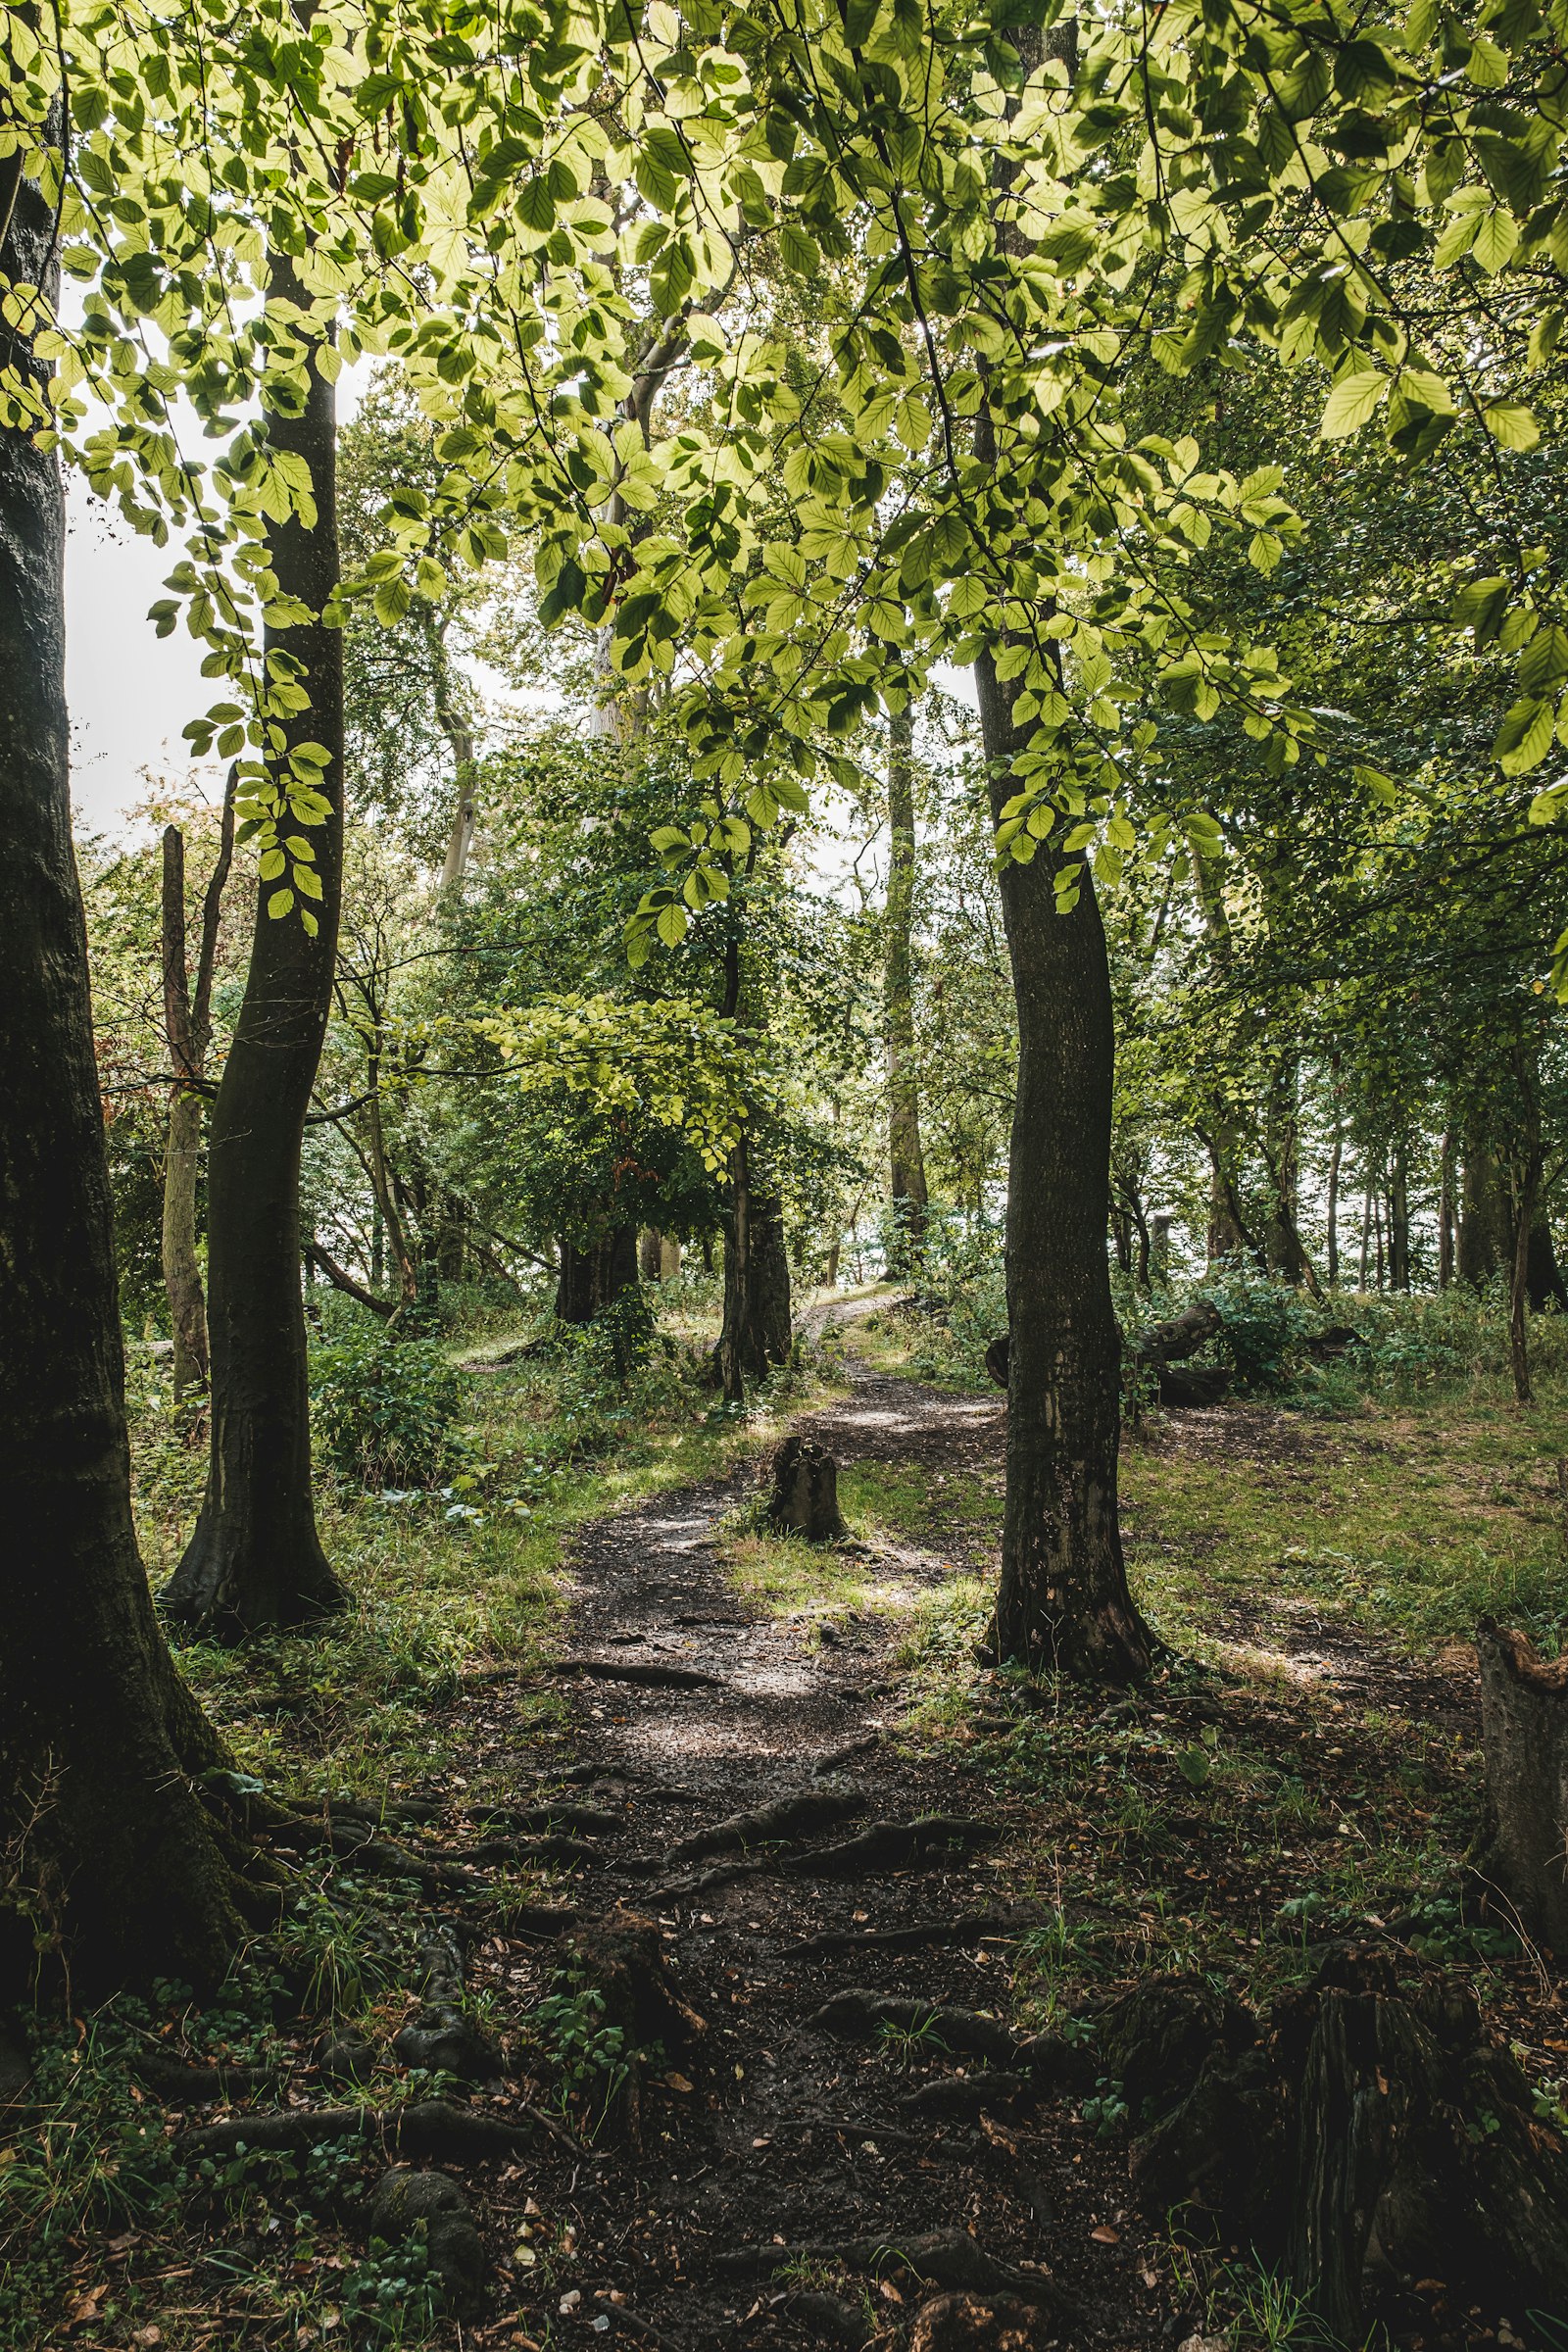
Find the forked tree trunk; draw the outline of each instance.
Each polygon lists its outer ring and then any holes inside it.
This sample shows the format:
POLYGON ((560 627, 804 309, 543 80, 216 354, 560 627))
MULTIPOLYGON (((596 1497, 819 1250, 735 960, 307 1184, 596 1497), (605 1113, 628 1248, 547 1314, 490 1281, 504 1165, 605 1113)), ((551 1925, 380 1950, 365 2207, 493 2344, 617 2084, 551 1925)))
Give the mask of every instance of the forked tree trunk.
MULTIPOLYGON (((220 1742, 177 1675, 154 1617, 132 1521, 112 1213, 90 1011, 84 917, 71 841, 63 604, 64 501, 56 463, 20 430, 0 425, 0 1525, 3 1529, 5 1634, 0 1647, 0 2003, 18 2000, 65 1955, 77 1996, 161 1975, 208 1985, 222 1975, 255 1902, 233 1864, 238 1850, 202 1793, 200 1775, 227 1762, 220 1742)), ((57 283, 53 209, 12 164, 0 168, 0 270, 7 281, 42 288, 36 327, 49 324, 57 283)), ((52 371, 14 323, 8 357, 40 397, 52 371)))
POLYGON ((893 1225, 888 1257, 889 1273, 903 1272, 920 1260, 924 1248, 928 1211, 928 1196, 920 1130, 912 968, 912 922, 915 854, 912 754, 913 713, 907 709, 890 717, 889 815, 890 844, 885 921, 884 988, 889 1105, 890 1195, 893 1225))
MULTIPOLYGON (((1087 868, 1078 904, 1069 914, 1056 912, 1049 854, 1026 864, 1009 862, 1000 882, 1018 1018, 1018 1074, 1010 1156, 1005 1250, 1010 1337, 1005 1507, 994 1641, 999 1658, 1096 1680, 1123 1681, 1144 1676, 1152 1665, 1152 1639, 1129 1594, 1119 1528, 1120 1340, 1112 1303, 1106 1250, 1114 1042, 1110 974, 1100 911, 1087 868)), ((1010 697, 988 651, 976 662, 981 723, 997 815, 1012 789, 1010 764, 1028 735, 1013 724, 1010 697)))
POLYGON ((1560 1957, 1568 1957, 1568 1656, 1544 1662, 1524 1633, 1502 1630, 1487 1619, 1478 1630, 1486 1782, 1485 1821, 1476 1862, 1481 1875, 1501 1891, 1505 1904, 1531 1936, 1551 1946, 1560 1957))
MULTIPOLYGON (((297 662, 310 707, 286 723, 291 742, 320 742, 332 756, 320 781, 331 813, 311 835, 321 890, 313 936, 295 909, 275 919, 267 909, 275 883, 259 883, 247 988, 213 1113, 209 1165, 209 1314, 213 1378, 212 1447, 208 1487, 195 1532, 163 1598, 177 1620, 222 1642, 310 1622, 340 1609, 347 1599, 318 1539, 312 1493, 306 1328, 302 1302, 299 1182, 304 1129, 331 1003, 341 889, 344 777, 341 630, 314 620, 268 633, 268 652, 297 662)), ((269 413, 269 441, 308 465, 316 510, 314 528, 294 517, 270 532, 270 555, 282 593, 319 616, 338 583, 334 395, 312 359, 305 407, 298 417, 269 413)), ((272 294, 286 305, 303 299, 293 265, 273 257, 272 294)))

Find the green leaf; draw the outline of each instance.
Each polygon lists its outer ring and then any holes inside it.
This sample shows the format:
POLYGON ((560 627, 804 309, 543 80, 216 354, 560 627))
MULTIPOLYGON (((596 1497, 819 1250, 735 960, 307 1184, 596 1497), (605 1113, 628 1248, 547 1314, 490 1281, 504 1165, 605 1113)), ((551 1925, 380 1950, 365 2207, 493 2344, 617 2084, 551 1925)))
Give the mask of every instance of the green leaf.
POLYGON ((1530 409, 1524 404, 1508 400, 1495 400, 1487 404, 1483 411, 1483 417, 1488 429, 1502 447, 1521 452, 1533 450, 1540 442, 1540 429, 1530 409))
POLYGON ((295 895, 292 889, 286 887, 273 892, 268 900, 267 906, 269 917, 275 920, 280 919, 291 911, 295 904, 295 895))
POLYGON ((1554 729, 1554 711, 1550 702, 1538 697, 1526 697, 1515 703, 1505 715, 1494 742, 1494 754, 1504 774, 1521 774, 1538 765, 1550 747, 1554 729))
POLYGON ((1366 423, 1376 411, 1388 387, 1389 379, 1376 370, 1362 370, 1338 379, 1330 395, 1319 427, 1321 437, 1328 439, 1347 437, 1366 423))
POLYGON ((1513 257, 1519 242, 1519 227, 1509 214, 1499 209, 1482 215, 1471 251, 1478 264, 1491 274, 1502 270, 1513 257))

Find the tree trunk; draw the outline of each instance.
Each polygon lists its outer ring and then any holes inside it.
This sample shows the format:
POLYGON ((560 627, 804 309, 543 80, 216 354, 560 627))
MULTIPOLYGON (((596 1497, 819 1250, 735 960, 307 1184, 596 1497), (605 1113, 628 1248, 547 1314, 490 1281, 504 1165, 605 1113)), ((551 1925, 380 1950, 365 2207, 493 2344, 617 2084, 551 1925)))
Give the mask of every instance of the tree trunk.
POLYGON ((662 1278, 663 1252, 662 1236, 657 1228, 648 1227, 641 1233, 638 1246, 639 1265, 642 1278, 648 1282, 660 1282, 662 1278))
POLYGON ((912 908, 915 872, 915 844, 912 757, 913 714, 907 710, 890 716, 889 814, 890 845, 885 920, 884 991, 889 1101, 890 1198, 893 1222, 887 1262, 889 1274, 905 1272, 922 1257, 927 1223, 928 1196, 920 1132, 912 972, 912 908))
MULTIPOLYGON (((1005 1511, 994 1636, 997 1657, 1087 1678, 1122 1681, 1148 1673, 1153 1641, 1129 1595, 1119 1531, 1117 1485, 1120 1409, 1120 1338, 1112 1305, 1106 1249, 1114 1041, 1110 980, 1103 929, 1088 869, 1075 908, 1056 912, 1049 853, 1024 865, 1009 860, 1000 882, 1018 1018, 1018 1074, 1010 1152, 1005 1252, 1010 1336, 1005 1511)), ((1011 762, 1026 739, 988 648, 975 664, 995 816, 1011 792, 1011 762)))
MULTIPOLYGON (((456 790, 453 818, 443 863, 440 887, 443 892, 458 888, 465 875, 473 838, 476 815, 474 780, 475 751, 472 733, 444 702, 438 709, 438 717, 453 749, 456 765, 456 790)), ((442 663, 448 657, 443 643, 442 663)))
POLYGON ((199 1082, 204 1075, 211 1031, 211 998, 221 898, 232 859, 236 770, 231 766, 226 783, 218 857, 205 894, 195 991, 192 998, 186 949, 184 841, 178 828, 170 824, 163 837, 162 956, 166 1038, 172 1076, 162 1214, 162 1263, 173 1344, 173 1387, 177 1398, 189 1388, 207 1388, 210 1368, 206 1308, 198 1255, 196 1211, 203 1111, 199 1082))
POLYGON ((561 1238, 561 1256, 555 1312, 561 1321, 585 1325, 613 1305, 624 1293, 635 1290, 638 1282, 637 1230, 633 1224, 612 1226, 583 1248, 564 1236, 561 1238))
POLYGON ((1369 1183, 1364 1195, 1359 1250, 1358 1290, 1363 1296, 1367 1290, 1369 1266, 1369 1252, 1373 1206, 1373 1193, 1369 1183))
POLYGON ((1478 1630, 1487 1804, 1477 1861, 1480 1873, 1501 1892, 1509 1909, 1532 1937, 1549 1945, 1559 1957, 1568 1957, 1568 1656, 1544 1662, 1524 1633, 1500 1630, 1489 1619, 1478 1630))
POLYGON ((1533 1401, 1529 1349, 1529 1271, 1532 1236, 1536 1225, 1542 1171, 1542 1156, 1538 1143, 1533 1143, 1517 1192, 1510 1283, 1510 1353, 1515 1398, 1521 1405, 1533 1401))
MULTIPOLYGON (((302 1304, 299 1178, 304 1128, 332 998, 343 848, 342 632, 316 619, 267 634, 267 652, 295 662, 310 706, 285 723, 290 742, 321 742, 332 756, 320 781, 331 813, 311 835, 321 891, 313 937, 295 909, 275 919, 267 910, 273 884, 259 883, 251 958, 240 1015, 214 1109, 209 1161, 209 1262, 213 1395, 211 1467, 196 1531, 163 1597, 178 1621, 228 1642, 261 1630, 307 1623, 343 1607, 347 1596, 324 1556, 315 1523, 311 1477, 306 1329, 302 1304)), ((270 530, 270 556, 281 592, 319 616, 338 583, 334 394, 312 357, 302 415, 268 414, 269 441, 308 465, 317 514, 313 529, 294 516, 270 530)), ((274 256, 270 285, 284 305, 304 298, 291 262, 274 256)))
POLYGON ((1327 1185, 1327 1211, 1326 1270, 1328 1287, 1332 1291, 1338 1288, 1340 1267, 1339 1233, 1339 1200, 1344 1139, 1343 1123, 1336 1121, 1327 1185))
POLYGON ((1406 1151, 1401 1144, 1394 1152, 1391 1172, 1389 1201, 1389 1264, 1391 1289, 1408 1294, 1410 1287, 1408 1186, 1408 1163, 1406 1151))
MULTIPOLYGON (((21 429, 0 425, 0 1524, 5 1528, 5 1634, 0 1649, 0 2002, 25 1999, 40 1971, 67 1962, 75 1998, 162 1975, 208 1986, 222 1976, 255 1903, 232 1864, 237 1847, 202 1793, 199 1776, 227 1762, 219 1740, 177 1676, 154 1617, 132 1523, 112 1213, 90 1009, 84 918, 71 840, 63 603, 64 500, 56 463, 21 429)), ((7 282, 41 288, 40 326, 51 315, 57 284, 53 212, 16 158, 0 168, 0 267, 7 282)), ((51 371, 14 321, 8 357, 41 401, 51 371)))
POLYGON ((1509 1260, 1508 1221, 1496 1160, 1473 1128, 1466 1138, 1457 1254, 1458 1280, 1479 1287, 1502 1272, 1509 1260))
POLYGON ((660 1279, 663 1282, 669 1282, 679 1278, 682 1262, 682 1246, 678 1237, 664 1233, 661 1238, 661 1252, 660 1279))
POLYGON ((1438 1276, 1440 1292, 1452 1286, 1455 1268, 1454 1145, 1452 1128, 1445 1128, 1440 1147, 1439 1260, 1438 1276))
POLYGON ((723 1322, 715 1353, 715 1368, 726 1401, 743 1401, 746 1381, 759 1382, 789 1357, 793 1338, 790 1280, 781 1205, 776 1199, 752 1187, 749 1141, 743 1132, 730 1157, 730 1200, 725 1227, 723 1322))
POLYGON ((1544 1312, 1549 1305, 1568 1311, 1568 1294, 1557 1257, 1549 1220, 1538 1210, 1529 1230, 1526 1281, 1529 1306, 1533 1312, 1544 1312))

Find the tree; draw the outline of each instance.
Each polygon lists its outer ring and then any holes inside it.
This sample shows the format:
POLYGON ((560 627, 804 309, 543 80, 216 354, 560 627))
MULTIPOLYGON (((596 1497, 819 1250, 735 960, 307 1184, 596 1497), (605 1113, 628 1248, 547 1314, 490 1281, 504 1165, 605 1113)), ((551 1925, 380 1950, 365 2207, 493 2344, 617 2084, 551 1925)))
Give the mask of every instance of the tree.
POLYGON ((204 1102, 201 1087, 212 1038, 212 1000, 222 894, 232 860, 235 772, 231 767, 225 789, 217 858, 204 894, 195 980, 192 988, 186 942, 184 835, 174 823, 167 826, 163 837, 162 952, 165 1027, 172 1076, 161 1235, 162 1260, 173 1344, 173 1384, 176 1396, 189 1387, 207 1388, 210 1366, 206 1306, 197 1245, 197 1200, 204 1102))
POLYGON ((342 637, 327 615, 340 581, 335 508, 335 401, 300 278, 288 256, 276 254, 269 298, 281 349, 306 377, 302 399, 286 376, 273 390, 267 430, 271 449, 305 468, 310 504, 270 529, 270 552, 279 602, 292 617, 268 628, 266 652, 272 675, 292 688, 283 745, 318 770, 328 810, 313 837, 263 857, 245 995, 212 1116, 208 1196, 213 1403, 209 1484, 192 1539, 163 1596, 171 1615, 221 1641, 305 1623, 341 1609, 347 1597, 322 1549, 316 1526, 311 1478, 307 1347, 301 1288, 300 1154, 332 995, 343 854, 342 637), (294 888, 279 882, 290 857, 294 888))
MULTIPOLYGON (((6 1634, 0 1656, 0 1998, 23 1995, 46 1962, 64 1962, 82 1990, 164 1974, 206 1985, 220 1979, 250 1919, 276 1907, 257 1872, 249 1875, 215 1783, 228 1759, 178 1677, 155 1620, 131 1517, 122 1358, 103 1126, 94 1062, 82 906, 71 845, 68 720, 64 687, 64 499, 56 461, 36 438, 47 419, 47 372, 35 350, 56 299, 55 215, 61 113, 58 101, 0 168, 6 194, 0 267, 13 332, 0 373, 0 873, 6 904, 0 930, 0 994, 7 1032, 0 1104, 0 1400, 7 1436, 0 1475, 8 1574, 6 1634)), ((37 52, 34 27, 23 19, 11 28, 37 52)))
POLYGON ((913 710, 907 708, 890 717, 888 784, 889 857, 885 913, 884 993, 889 1101, 888 1131, 892 1239, 889 1255, 890 1272, 921 1259, 927 1219, 928 1194, 920 1131, 912 962, 912 922, 916 856, 913 779, 913 710))

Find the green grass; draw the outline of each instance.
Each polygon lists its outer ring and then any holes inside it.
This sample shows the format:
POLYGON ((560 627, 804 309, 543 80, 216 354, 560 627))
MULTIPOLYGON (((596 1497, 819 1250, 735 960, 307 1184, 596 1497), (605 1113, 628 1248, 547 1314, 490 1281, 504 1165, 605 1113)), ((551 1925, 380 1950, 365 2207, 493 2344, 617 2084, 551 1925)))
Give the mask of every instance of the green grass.
MULTIPOLYGON (((715 1475, 778 1443, 788 1414, 829 1395, 820 1366, 774 1381, 748 1412, 725 1411, 694 1378, 695 1351, 659 1359, 627 1394, 538 1359, 509 1371, 466 1374, 462 1454, 449 1488, 375 1495, 329 1475, 318 1479, 318 1518, 326 1551, 351 1594, 351 1610, 320 1633, 252 1642, 236 1652, 198 1642, 179 1645, 180 1665, 246 1770, 294 1794, 394 1795, 438 1780, 448 1765, 465 1679, 504 1665, 527 1672, 562 1640, 563 1555, 585 1522, 715 1475)), ((167 1387, 148 1379, 133 1396, 133 1467, 142 1549, 155 1589, 173 1568, 193 1522, 205 1480, 206 1451, 186 1446, 167 1387)), ((558 1702, 546 1690, 524 1699, 516 1730, 547 1730, 558 1702)))
POLYGON ((1568 1446, 1568 1413, 1556 1398, 1523 1411, 1507 1400, 1434 1401, 1415 1405, 1364 1404, 1354 1416, 1332 1421, 1265 1406, 1241 1407, 1173 1441, 1170 1424, 1152 1426, 1124 1448, 1121 1495, 1130 1568, 1146 1606, 1169 1640, 1188 1649, 1232 1649, 1214 1603, 1262 1608, 1278 1621, 1305 1604, 1411 1653, 1470 1634, 1483 1613, 1506 1617, 1554 1648, 1561 1625, 1568 1545, 1557 1494, 1556 1460, 1568 1446))

